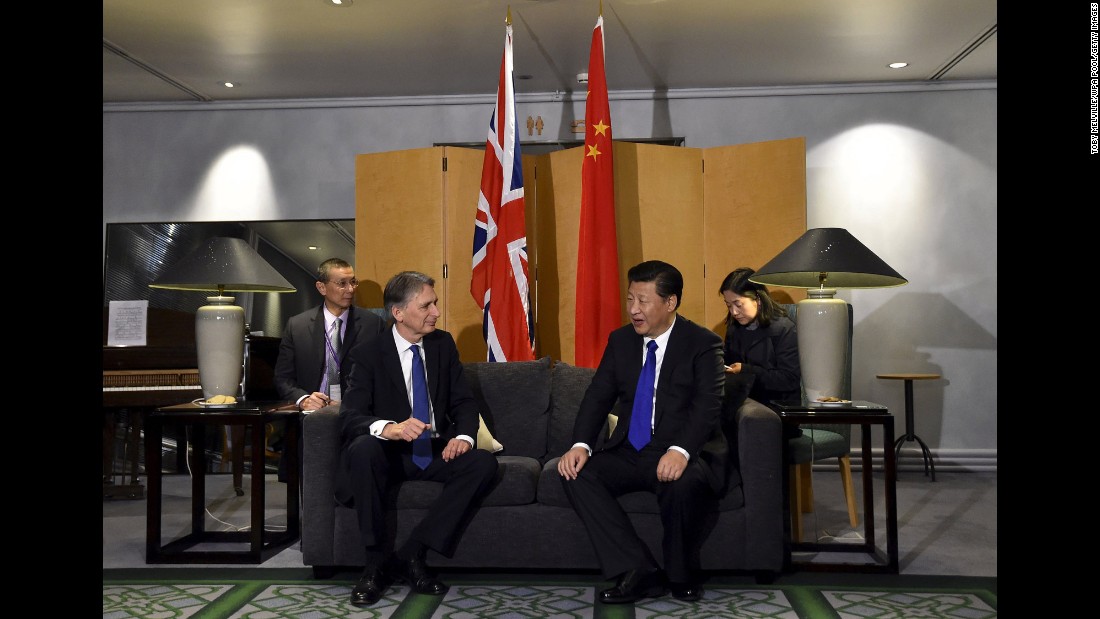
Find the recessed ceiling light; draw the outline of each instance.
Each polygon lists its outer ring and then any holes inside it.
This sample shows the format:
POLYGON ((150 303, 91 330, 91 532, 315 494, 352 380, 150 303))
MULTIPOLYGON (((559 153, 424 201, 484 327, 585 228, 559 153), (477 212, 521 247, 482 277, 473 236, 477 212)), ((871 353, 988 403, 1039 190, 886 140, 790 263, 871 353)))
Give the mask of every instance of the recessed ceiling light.
POLYGON ((232 88, 236 87, 237 84, 227 81, 223 82, 223 86, 227 88, 232 88))
POLYGON ((324 3, 329 5, 336 6, 344 7, 349 6, 353 4, 353 0, 323 0, 324 3))
POLYGON ((893 62, 888 65, 888 67, 896 69, 903 68, 909 65, 905 62, 893 62))
POLYGON ((309 245, 311 246, 308 246, 308 249, 312 251, 318 249, 318 246, 313 245, 309 245))

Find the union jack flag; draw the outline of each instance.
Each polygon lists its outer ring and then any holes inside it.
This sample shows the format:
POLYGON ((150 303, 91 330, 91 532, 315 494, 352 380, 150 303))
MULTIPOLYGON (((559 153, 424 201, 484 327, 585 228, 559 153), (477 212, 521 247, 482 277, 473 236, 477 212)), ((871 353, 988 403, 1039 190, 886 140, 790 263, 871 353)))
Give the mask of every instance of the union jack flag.
POLYGON ((470 293, 483 312, 483 335, 487 344, 487 361, 510 361, 533 360, 533 317, 530 305, 525 223, 525 203, 519 135, 516 124, 515 99, 513 77, 512 26, 509 19, 506 23, 506 38, 495 106, 489 125, 475 223, 470 293))

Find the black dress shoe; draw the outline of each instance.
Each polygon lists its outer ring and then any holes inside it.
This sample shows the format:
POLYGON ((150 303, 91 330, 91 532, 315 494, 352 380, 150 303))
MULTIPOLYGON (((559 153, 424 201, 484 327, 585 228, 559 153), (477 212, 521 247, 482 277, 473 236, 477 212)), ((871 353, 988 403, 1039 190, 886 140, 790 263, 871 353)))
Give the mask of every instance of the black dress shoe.
POLYGON ((431 595, 441 595, 447 591, 447 586, 438 579, 431 575, 423 559, 400 560, 392 556, 386 563, 385 572, 396 581, 408 584, 414 592, 431 595))
POLYGON ((648 597, 654 598, 664 596, 667 592, 664 572, 660 570, 647 571, 639 570, 630 570, 622 575, 615 586, 600 592, 599 598, 602 603, 609 604, 618 604, 632 602, 648 597))
POLYGON ((702 586, 695 583, 682 583, 670 582, 669 587, 673 596, 677 599, 685 601, 696 601, 701 599, 703 591, 702 586))
POLYGON ((366 606, 371 605, 379 601, 388 586, 387 580, 382 571, 375 567, 367 567, 352 592, 351 597, 351 604, 358 606, 366 606))

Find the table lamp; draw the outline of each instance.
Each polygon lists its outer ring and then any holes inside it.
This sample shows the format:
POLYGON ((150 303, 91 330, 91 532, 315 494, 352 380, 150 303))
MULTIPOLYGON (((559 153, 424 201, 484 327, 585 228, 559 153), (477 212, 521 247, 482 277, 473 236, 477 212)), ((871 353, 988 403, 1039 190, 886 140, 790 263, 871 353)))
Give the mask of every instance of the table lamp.
POLYGON ((750 277, 750 281, 770 286, 806 288, 808 297, 798 303, 797 322, 799 352, 803 386, 808 402, 823 397, 841 397, 844 392, 844 375, 849 323, 846 300, 833 298, 837 288, 880 288, 904 285, 908 282, 844 228, 815 228, 807 231, 750 277))
POLYGON ((207 297, 208 304, 197 309, 195 325, 199 376, 204 398, 209 399, 216 395, 237 396, 241 385, 245 354, 245 324, 243 308, 233 305, 234 297, 224 296, 224 292, 296 292, 295 288, 254 250, 246 241, 237 238, 214 237, 166 271, 148 285, 153 288, 193 291, 216 291, 218 295, 207 297))

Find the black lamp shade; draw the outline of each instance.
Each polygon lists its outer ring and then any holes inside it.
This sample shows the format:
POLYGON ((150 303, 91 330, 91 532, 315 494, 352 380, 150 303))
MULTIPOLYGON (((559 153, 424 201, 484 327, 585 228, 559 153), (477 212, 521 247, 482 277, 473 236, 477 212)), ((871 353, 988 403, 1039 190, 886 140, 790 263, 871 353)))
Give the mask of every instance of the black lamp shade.
POLYGON ((754 282, 766 285, 799 288, 878 288, 904 285, 908 281, 843 228, 816 228, 808 230, 799 238, 758 270, 749 279, 754 282))
POLYGON ((296 292, 295 288, 267 262, 245 240, 229 237, 215 237, 170 268, 148 286, 155 288, 196 291, 243 292, 296 292))

